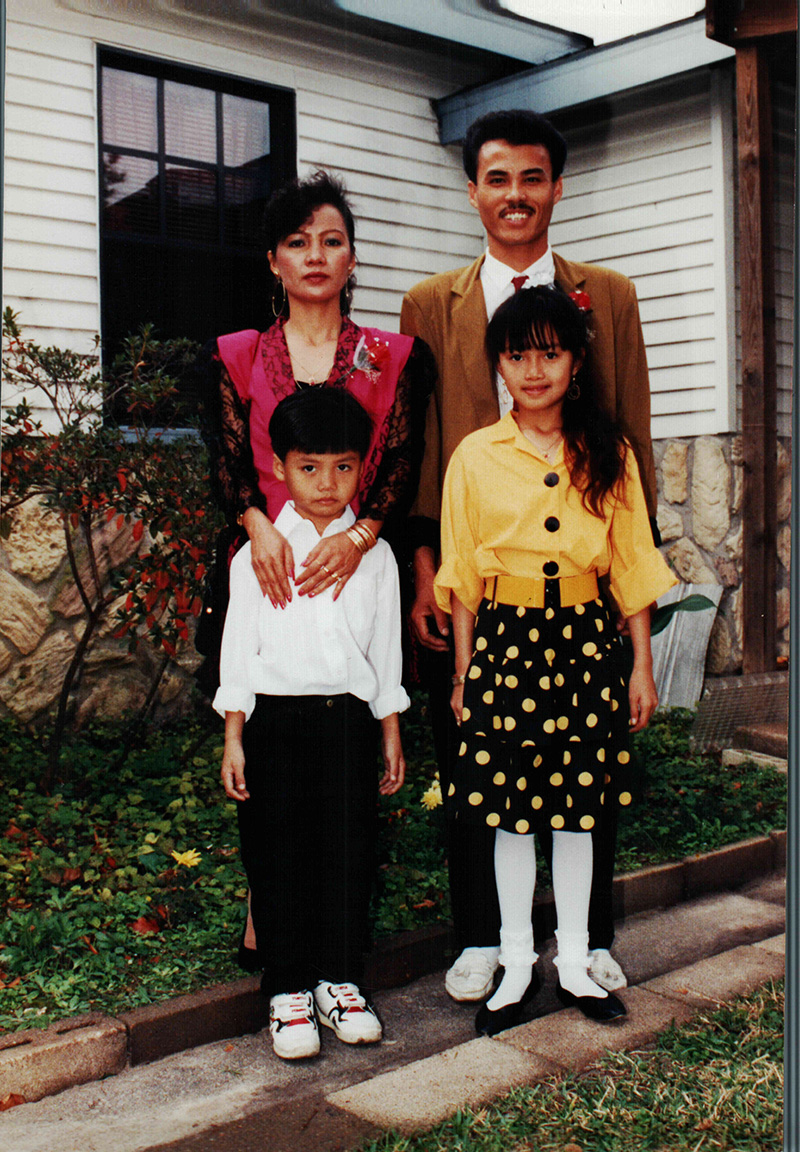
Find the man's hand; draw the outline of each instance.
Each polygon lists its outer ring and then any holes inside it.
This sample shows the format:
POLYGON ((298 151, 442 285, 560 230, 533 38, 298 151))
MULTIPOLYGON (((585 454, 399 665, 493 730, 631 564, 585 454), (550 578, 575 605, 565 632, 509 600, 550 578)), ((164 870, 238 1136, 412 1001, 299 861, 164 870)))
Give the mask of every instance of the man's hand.
POLYGON ((447 613, 443 612, 436 603, 433 584, 436 569, 433 551, 427 547, 420 547, 414 554, 414 572, 416 596, 410 615, 412 626, 417 638, 421 644, 430 649, 443 652, 448 651, 449 622, 447 613), (432 620, 441 635, 437 636, 429 629, 432 620))

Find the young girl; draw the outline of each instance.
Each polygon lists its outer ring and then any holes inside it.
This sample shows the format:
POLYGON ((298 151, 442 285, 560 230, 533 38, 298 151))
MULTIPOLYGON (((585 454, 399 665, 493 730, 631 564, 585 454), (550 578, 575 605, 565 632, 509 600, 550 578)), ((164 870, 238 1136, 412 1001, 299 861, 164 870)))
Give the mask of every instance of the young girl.
POLYGON ((644 728, 657 704, 649 637, 649 605, 676 582, 654 545, 635 457, 626 440, 597 406, 586 358, 589 337, 585 313, 561 290, 543 287, 520 291, 497 310, 486 331, 488 358, 509 389, 515 408, 497 423, 465 437, 452 457, 445 480, 442 513, 442 564, 435 583, 439 606, 451 612, 457 664, 451 704, 462 731, 459 767, 450 791, 458 819, 482 822, 496 829, 495 870, 501 914, 502 982, 475 1018, 477 1031, 492 1035, 519 1022, 524 1004, 538 991, 531 917, 536 871, 533 832, 548 827, 553 830, 553 883, 558 925, 558 995, 593 1019, 609 1020, 626 1014, 622 1003, 588 977, 588 911, 592 872, 592 828, 599 822, 603 804, 630 804, 624 769, 629 760, 628 732, 644 728), (597 580, 604 575, 629 627, 635 659, 627 694, 619 665, 619 639, 597 580))

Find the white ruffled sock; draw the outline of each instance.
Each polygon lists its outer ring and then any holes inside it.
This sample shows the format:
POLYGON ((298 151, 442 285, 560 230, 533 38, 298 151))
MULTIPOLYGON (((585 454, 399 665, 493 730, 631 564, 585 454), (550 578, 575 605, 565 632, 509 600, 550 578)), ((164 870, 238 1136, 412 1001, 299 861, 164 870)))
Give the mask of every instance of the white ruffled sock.
POLYGON ((608 993, 588 976, 588 913, 592 879, 593 857, 592 839, 589 833, 556 832, 553 836, 552 877, 558 927, 556 934, 558 953, 555 962, 562 988, 577 996, 607 997, 608 993))
POLYGON ((558 952, 554 962, 558 970, 561 987, 576 996, 590 996, 600 998, 606 998, 608 993, 592 980, 588 974, 589 959, 588 954, 588 933, 567 933, 556 929, 558 952))
POLYGON ((538 958, 534 950, 532 923, 532 905, 536 879, 536 861, 533 837, 497 830, 495 844, 495 874, 502 922, 500 960, 504 974, 499 986, 487 1003, 488 1008, 493 1011, 519 1001, 530 984, 533 966, 538 958))

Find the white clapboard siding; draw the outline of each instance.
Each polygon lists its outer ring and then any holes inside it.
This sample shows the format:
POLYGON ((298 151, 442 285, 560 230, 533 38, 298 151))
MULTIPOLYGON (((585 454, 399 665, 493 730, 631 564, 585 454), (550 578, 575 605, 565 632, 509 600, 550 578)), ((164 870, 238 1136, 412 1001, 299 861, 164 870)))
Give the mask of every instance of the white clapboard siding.
POLYGON ((725 183, 722 140, 727 92, 716 82, 701 74, 679 86, 654 86, 639 93, 634 103, 620 101, 608 121, 566 131, 570 151, 564 177, 564 195, 556 210, 550 233, 555 247, 567 257, 611 267, 634 279, 639 299, 651 381, 654 438, 729 431, 732 423, 733 342, 727 310, 732 300, 728 258, 724 249, 726 224, 732 201, 725 183))
POLYGON ((344 177, 356 210, 359 265, 355 312, 358 321, 396 328, 403 293, 422 277, 471 261, 483 246, 479 221, 468 205, 458 149, 441 147, 431 100, 484 78, 479 68, 430 53, 402 50, 340 32, 322 37, 312 25, 277 23, 243 28, 189 16, 178 2, 147 5, 138 12, 125 0, 86 4, 84 13, 54 0, 7 0, 5 298, 35 340, 90 351, 99 323, 98 153, 96 99, 96 52, 98 43, 293 89, 296 95, 298 171, 303 174, 325 165, 344 177))

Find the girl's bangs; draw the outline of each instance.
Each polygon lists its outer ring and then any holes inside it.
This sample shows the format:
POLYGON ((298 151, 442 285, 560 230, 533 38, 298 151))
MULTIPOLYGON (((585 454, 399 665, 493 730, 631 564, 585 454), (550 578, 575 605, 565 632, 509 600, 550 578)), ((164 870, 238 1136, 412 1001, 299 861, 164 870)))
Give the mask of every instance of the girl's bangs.
POLYGON ((515 318, 515 322, 509 325, 507 344, 507 350, 511 352, 519 352, 531 349, 543 351, 551 349, 557 343, 563 347, 561 340, 554 328, 551 318, 538 315, 525 321, 515 318))

